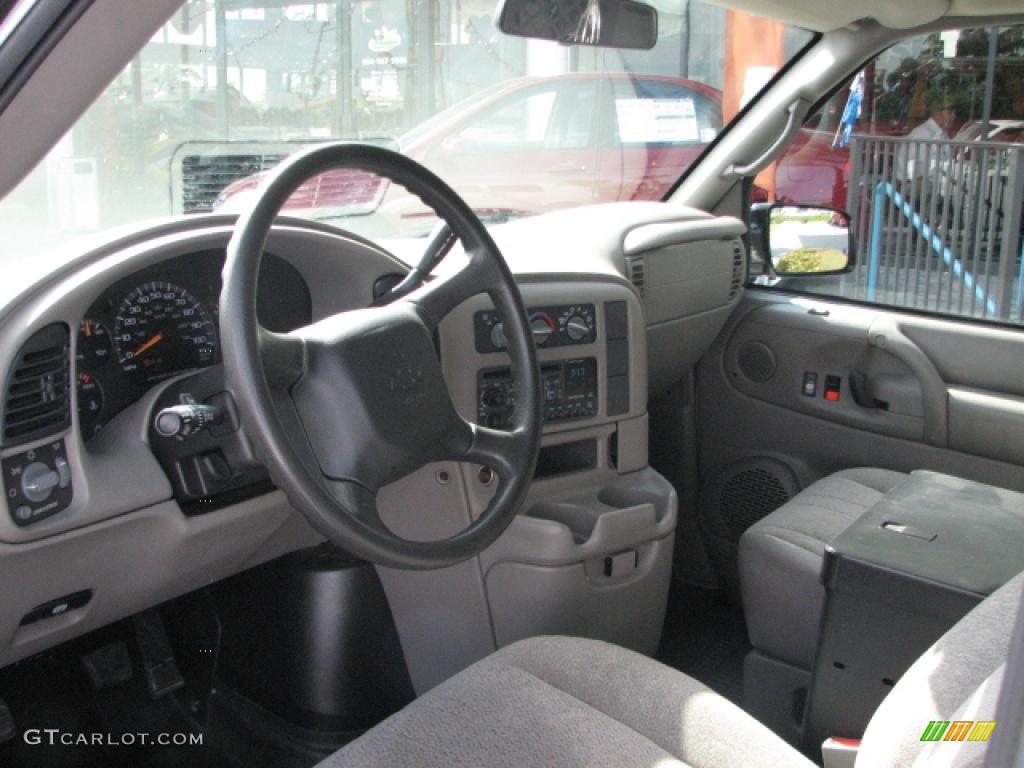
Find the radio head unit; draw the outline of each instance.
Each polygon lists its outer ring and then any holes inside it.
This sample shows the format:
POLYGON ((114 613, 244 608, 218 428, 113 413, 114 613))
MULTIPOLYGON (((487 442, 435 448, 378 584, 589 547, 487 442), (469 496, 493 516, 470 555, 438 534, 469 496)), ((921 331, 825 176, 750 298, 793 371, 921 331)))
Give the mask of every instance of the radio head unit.
MULTIPOLYGON (((545 362, 541 366, 543 419, 545 423, 595 417, 598 409, 597 365, 596 358, 588 357, 545 362)), ((477 411, 478 423, 489 427, 502 429, 511 426, 513 409, 515 405, 515 390, 509 366, 479 370, 477 376, 477 411)))

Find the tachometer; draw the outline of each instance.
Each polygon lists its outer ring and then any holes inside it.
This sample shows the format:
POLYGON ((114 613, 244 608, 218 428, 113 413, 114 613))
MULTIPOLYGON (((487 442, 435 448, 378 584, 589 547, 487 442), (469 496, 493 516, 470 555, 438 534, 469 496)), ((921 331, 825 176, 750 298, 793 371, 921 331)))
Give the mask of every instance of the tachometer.
POLYGON ((138 286, 121 303, 116 319, 114 335, 119 361, 124 372, 146 382, 158 380, 182 371, 213 363, 216 351, 216 328, 208 312, 197 299, 184 289, 168 282, 154 281, 138 286))

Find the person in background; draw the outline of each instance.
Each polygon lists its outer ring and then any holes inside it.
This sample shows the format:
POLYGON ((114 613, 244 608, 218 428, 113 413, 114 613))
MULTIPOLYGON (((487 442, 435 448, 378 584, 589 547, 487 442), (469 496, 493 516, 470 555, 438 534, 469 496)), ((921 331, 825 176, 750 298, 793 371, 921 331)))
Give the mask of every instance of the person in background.
POLYGON ((949 140, 956 134, 957 114, 951 100, 947 97, 940 95, 929 98, 928 105, 929 118, 910 131, 904 138, 915 141, 900 148, 901 164, 905 169, 904 180, 924 177, 936 169, 938 162, 949 157, 949 149, 946 145, 936 148, 929 145, 928 142, 949 140), (926 161, 926 157, 931 157, 931 162, 926 161))
POLYGON ((932 98, 928 103, 929 118, 924 122, 918 125, 907 134, 907 138, 924 141, 941 140, 949 140, 955 133, 955 127, 957 119, 956 111, 950 99, 941 96, 932 98))

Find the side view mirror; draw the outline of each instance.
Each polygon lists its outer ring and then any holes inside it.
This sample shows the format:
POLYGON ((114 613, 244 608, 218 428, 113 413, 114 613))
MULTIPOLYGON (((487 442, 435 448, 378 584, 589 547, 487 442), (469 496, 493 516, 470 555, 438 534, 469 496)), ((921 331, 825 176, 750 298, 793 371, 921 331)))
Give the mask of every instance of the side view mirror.
POLYGON ((824 206, 781 203, 753 204, 750 214, 750 235, 755 241, 760 253, 770 258, 772 270, 779 277, 810 277, 843 274, 851 271, 856 262, 855 244, 849 214, 841 210, 824 206))
POLYGON ((497 14, 499 30, 508 35, 555 41, 568 45, 582 45, 634 49, 652 49, 658 39, 658 13, 653 7, 634 0, 501 0, 497 14))

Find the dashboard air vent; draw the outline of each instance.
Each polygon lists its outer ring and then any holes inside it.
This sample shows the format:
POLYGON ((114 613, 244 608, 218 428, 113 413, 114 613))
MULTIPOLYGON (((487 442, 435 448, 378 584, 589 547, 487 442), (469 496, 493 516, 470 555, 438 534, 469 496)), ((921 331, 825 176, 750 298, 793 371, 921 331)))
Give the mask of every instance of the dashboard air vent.
POLYGON ((634 286, 638 291, 642 298, 645 294, 645 261, 643 257, 633 257, 626 260, 629 279, 634 286))
POLYGON ((284 159, 286 153, 251 153, 247 154, 210 154, 185 156, 182 161, 182 199, 183 213, 211 212, 215 200, 222 191, 233 182, 271 169, 284 159))
POLYGON ((745 256, 745 252, 742 240, 737 238, 733 242, 733 265, 729 296, 730 301, 736 297, 742 285, 744 276, 745 256))
POLYGON ((68 326, 56 322, 38 331, 21 348, 7 377, 3 413, 3 445, 8 446, 50 436, 70 426, 70 371, 68 326))

